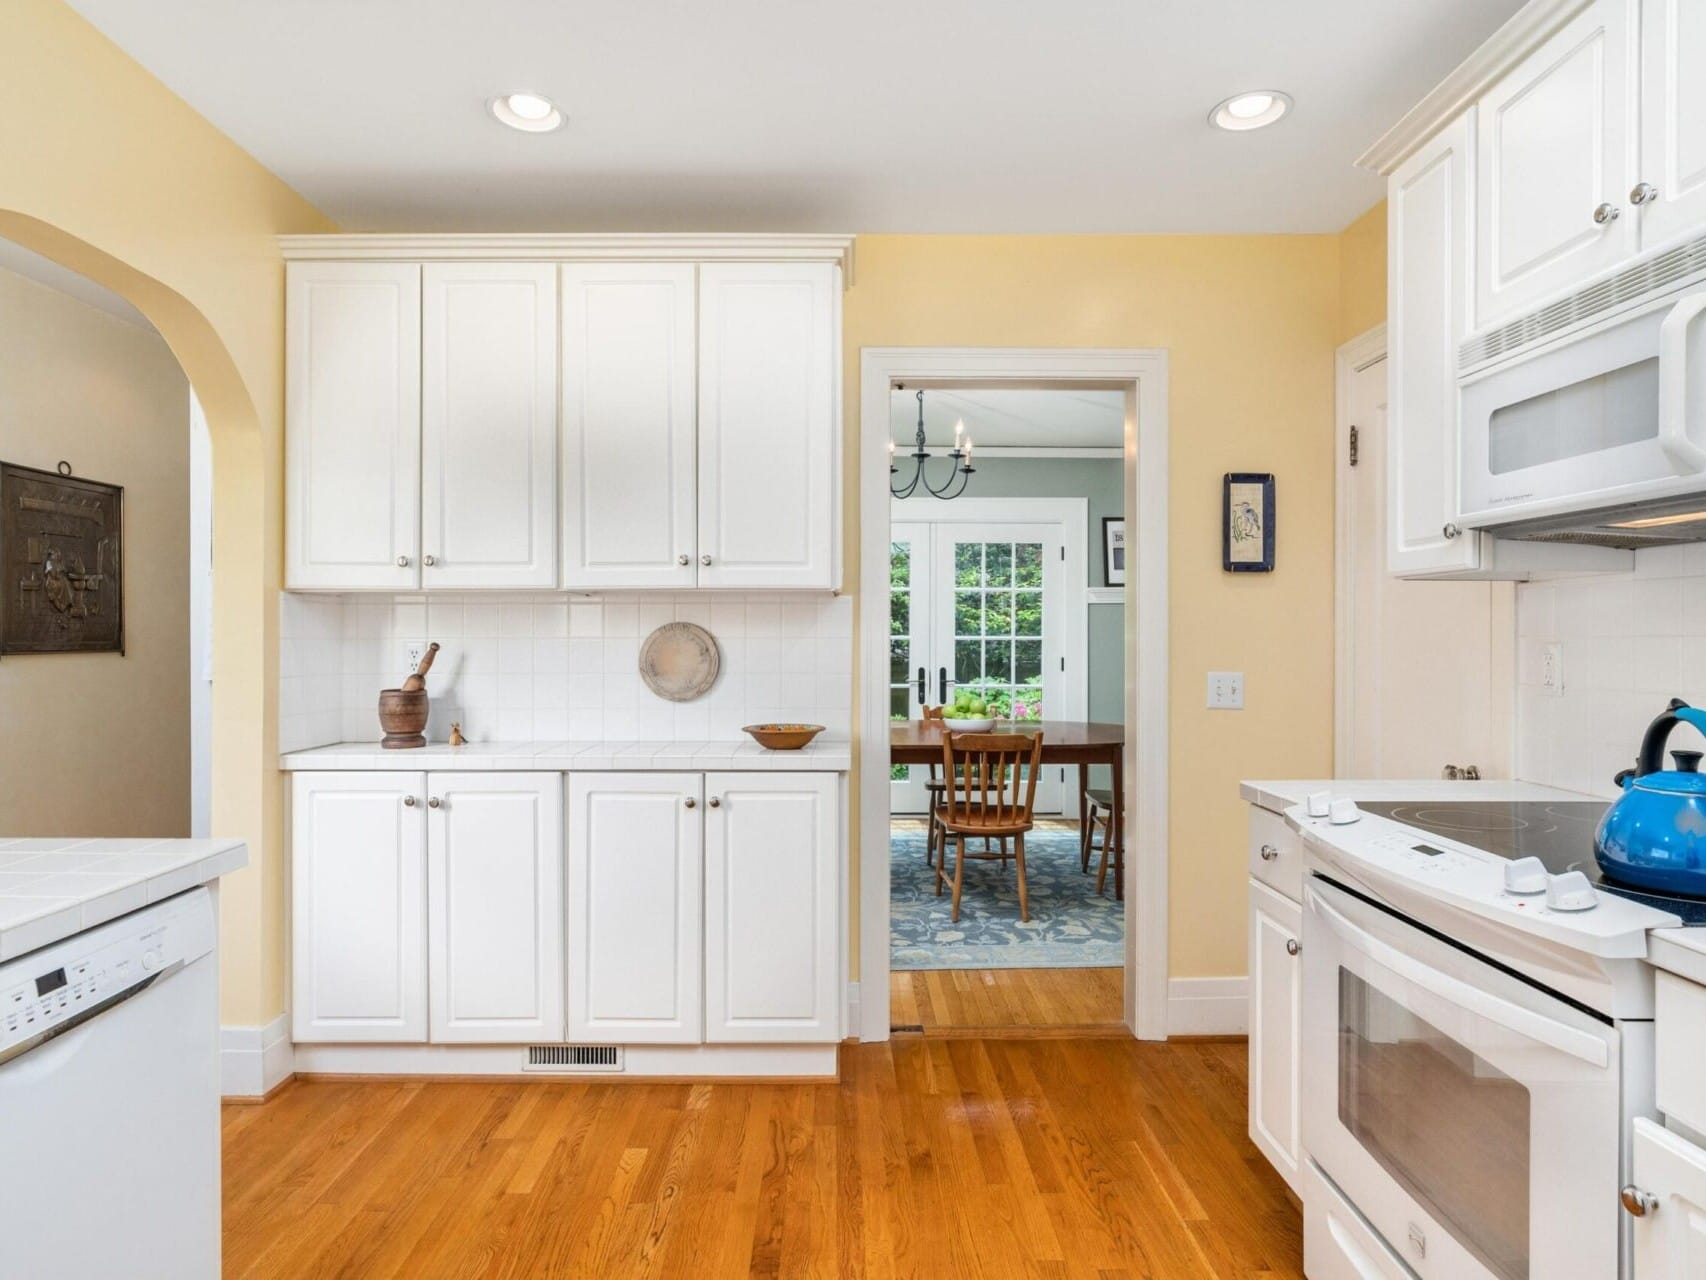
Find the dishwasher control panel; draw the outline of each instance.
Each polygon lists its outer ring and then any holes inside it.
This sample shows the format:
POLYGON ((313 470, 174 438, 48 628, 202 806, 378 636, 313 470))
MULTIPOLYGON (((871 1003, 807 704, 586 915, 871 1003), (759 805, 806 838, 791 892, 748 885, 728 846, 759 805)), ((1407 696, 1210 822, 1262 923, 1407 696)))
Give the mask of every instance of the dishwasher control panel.
POLYGON ((196 889, 104 924, 0 965, 0 1061, 113 1005, 162 976, 207 954, 213 947, 214 927, 211 897, 205 889, 196 889))

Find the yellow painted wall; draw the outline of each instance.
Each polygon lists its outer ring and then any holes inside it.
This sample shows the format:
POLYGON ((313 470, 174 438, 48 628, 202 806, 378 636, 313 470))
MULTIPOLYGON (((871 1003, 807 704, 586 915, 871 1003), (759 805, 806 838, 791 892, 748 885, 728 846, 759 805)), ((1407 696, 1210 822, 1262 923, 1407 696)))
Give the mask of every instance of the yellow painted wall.
POLYGON ((80 477, 124 486, 123 534, 125 654, 16 655, 0 660, 0 835, 188 836, 189 832, 189 386, 176 360, 157 334, 25 277, 0 269, 0 459, 48 471, 67 459, 80 477))
POLYGON ((1382 200, 1347 227, 1339 236, 1340 266, 1338 342, 1343 343, 1385 322, 1387 289, 1387 204, 1382 200))
POLYGON ((227 880, 222 898, 222 1013, 226 1023, 260 1024, 283 1009, 285 1001, 283 786, 276 764, 277 607, 282 564, 282 269, 276 234, 334 230, 325 218, 58 0, 5 0, 0 18, 0 234, 88 275, 137 305, 167 340, 206 410, 214 445, 214 646, 212 825, 215 833, 249 841, 251 867, 227 880))

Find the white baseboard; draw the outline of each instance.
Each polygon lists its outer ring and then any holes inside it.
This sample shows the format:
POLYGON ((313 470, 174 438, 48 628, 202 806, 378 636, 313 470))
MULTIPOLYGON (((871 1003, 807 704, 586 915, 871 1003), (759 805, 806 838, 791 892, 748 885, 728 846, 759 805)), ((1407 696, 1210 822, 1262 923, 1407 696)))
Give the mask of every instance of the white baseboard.
POLYGON ((852 980, 847 985, 845 1000, 843 1031, 843 1038, 858 1037, 861 1030, 860 983, 852 980))
POLYGON ((1222 977, 1218 978, 1171 978, 1168 983, 1167 1031, 1169 1035, 1242 1035, 1248 1033, 1248 979, 1244 977, 1222 977))
MULTIPOLYGON (((835 1079, 838 1071, 838 1046, 834 1044, 782 1045, 631 1045, 624 1047, 624 1070, 619 1073, 587 1073, 586 1078, 607 1082, 630 1078, 700 1079, 766 1077, 835 1079)), ((459 1076, 466 1075, 545 1079, 556 1075, 525 1071, 525 1046, 382 1044, 298 1044, 294 1050, 294 1069, 298 1074, 459 1076)))
POLYGON ((286 1012, 264 1026, 223 1026, 220 1033, 222 1094, 227 1097, 262 1097, 289 1077, 294 1071, 292 1042, 289 1037, 290 1019, 286 1012))

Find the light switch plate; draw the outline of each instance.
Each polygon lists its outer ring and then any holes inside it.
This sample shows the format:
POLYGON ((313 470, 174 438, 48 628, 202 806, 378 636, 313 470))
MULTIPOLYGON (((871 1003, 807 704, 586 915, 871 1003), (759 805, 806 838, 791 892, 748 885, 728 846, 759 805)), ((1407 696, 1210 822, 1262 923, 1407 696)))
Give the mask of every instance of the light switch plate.
POLYGON ((1212 709, 1244 709, 1244 676, 1242 672, 1211 672, 1207 676, 1207 708, 1212 709))

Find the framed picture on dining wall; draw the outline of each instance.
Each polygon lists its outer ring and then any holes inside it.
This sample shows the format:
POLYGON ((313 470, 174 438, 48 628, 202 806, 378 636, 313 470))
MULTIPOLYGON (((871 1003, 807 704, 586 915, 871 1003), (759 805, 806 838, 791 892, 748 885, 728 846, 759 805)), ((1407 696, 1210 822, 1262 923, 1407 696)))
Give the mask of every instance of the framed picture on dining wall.
POLYGON ((1104 540, 1104 585, 1108 587, 1124 586, 1126 582, 1125 520, 1120 517, 1104 517, 1102 521, 1104 540))
POLYGON ((1226 473, 1223 478, 1223 569, 1229 572, 1272 572, 1275 560, 1275 479, 1272 473, 1226 473))

